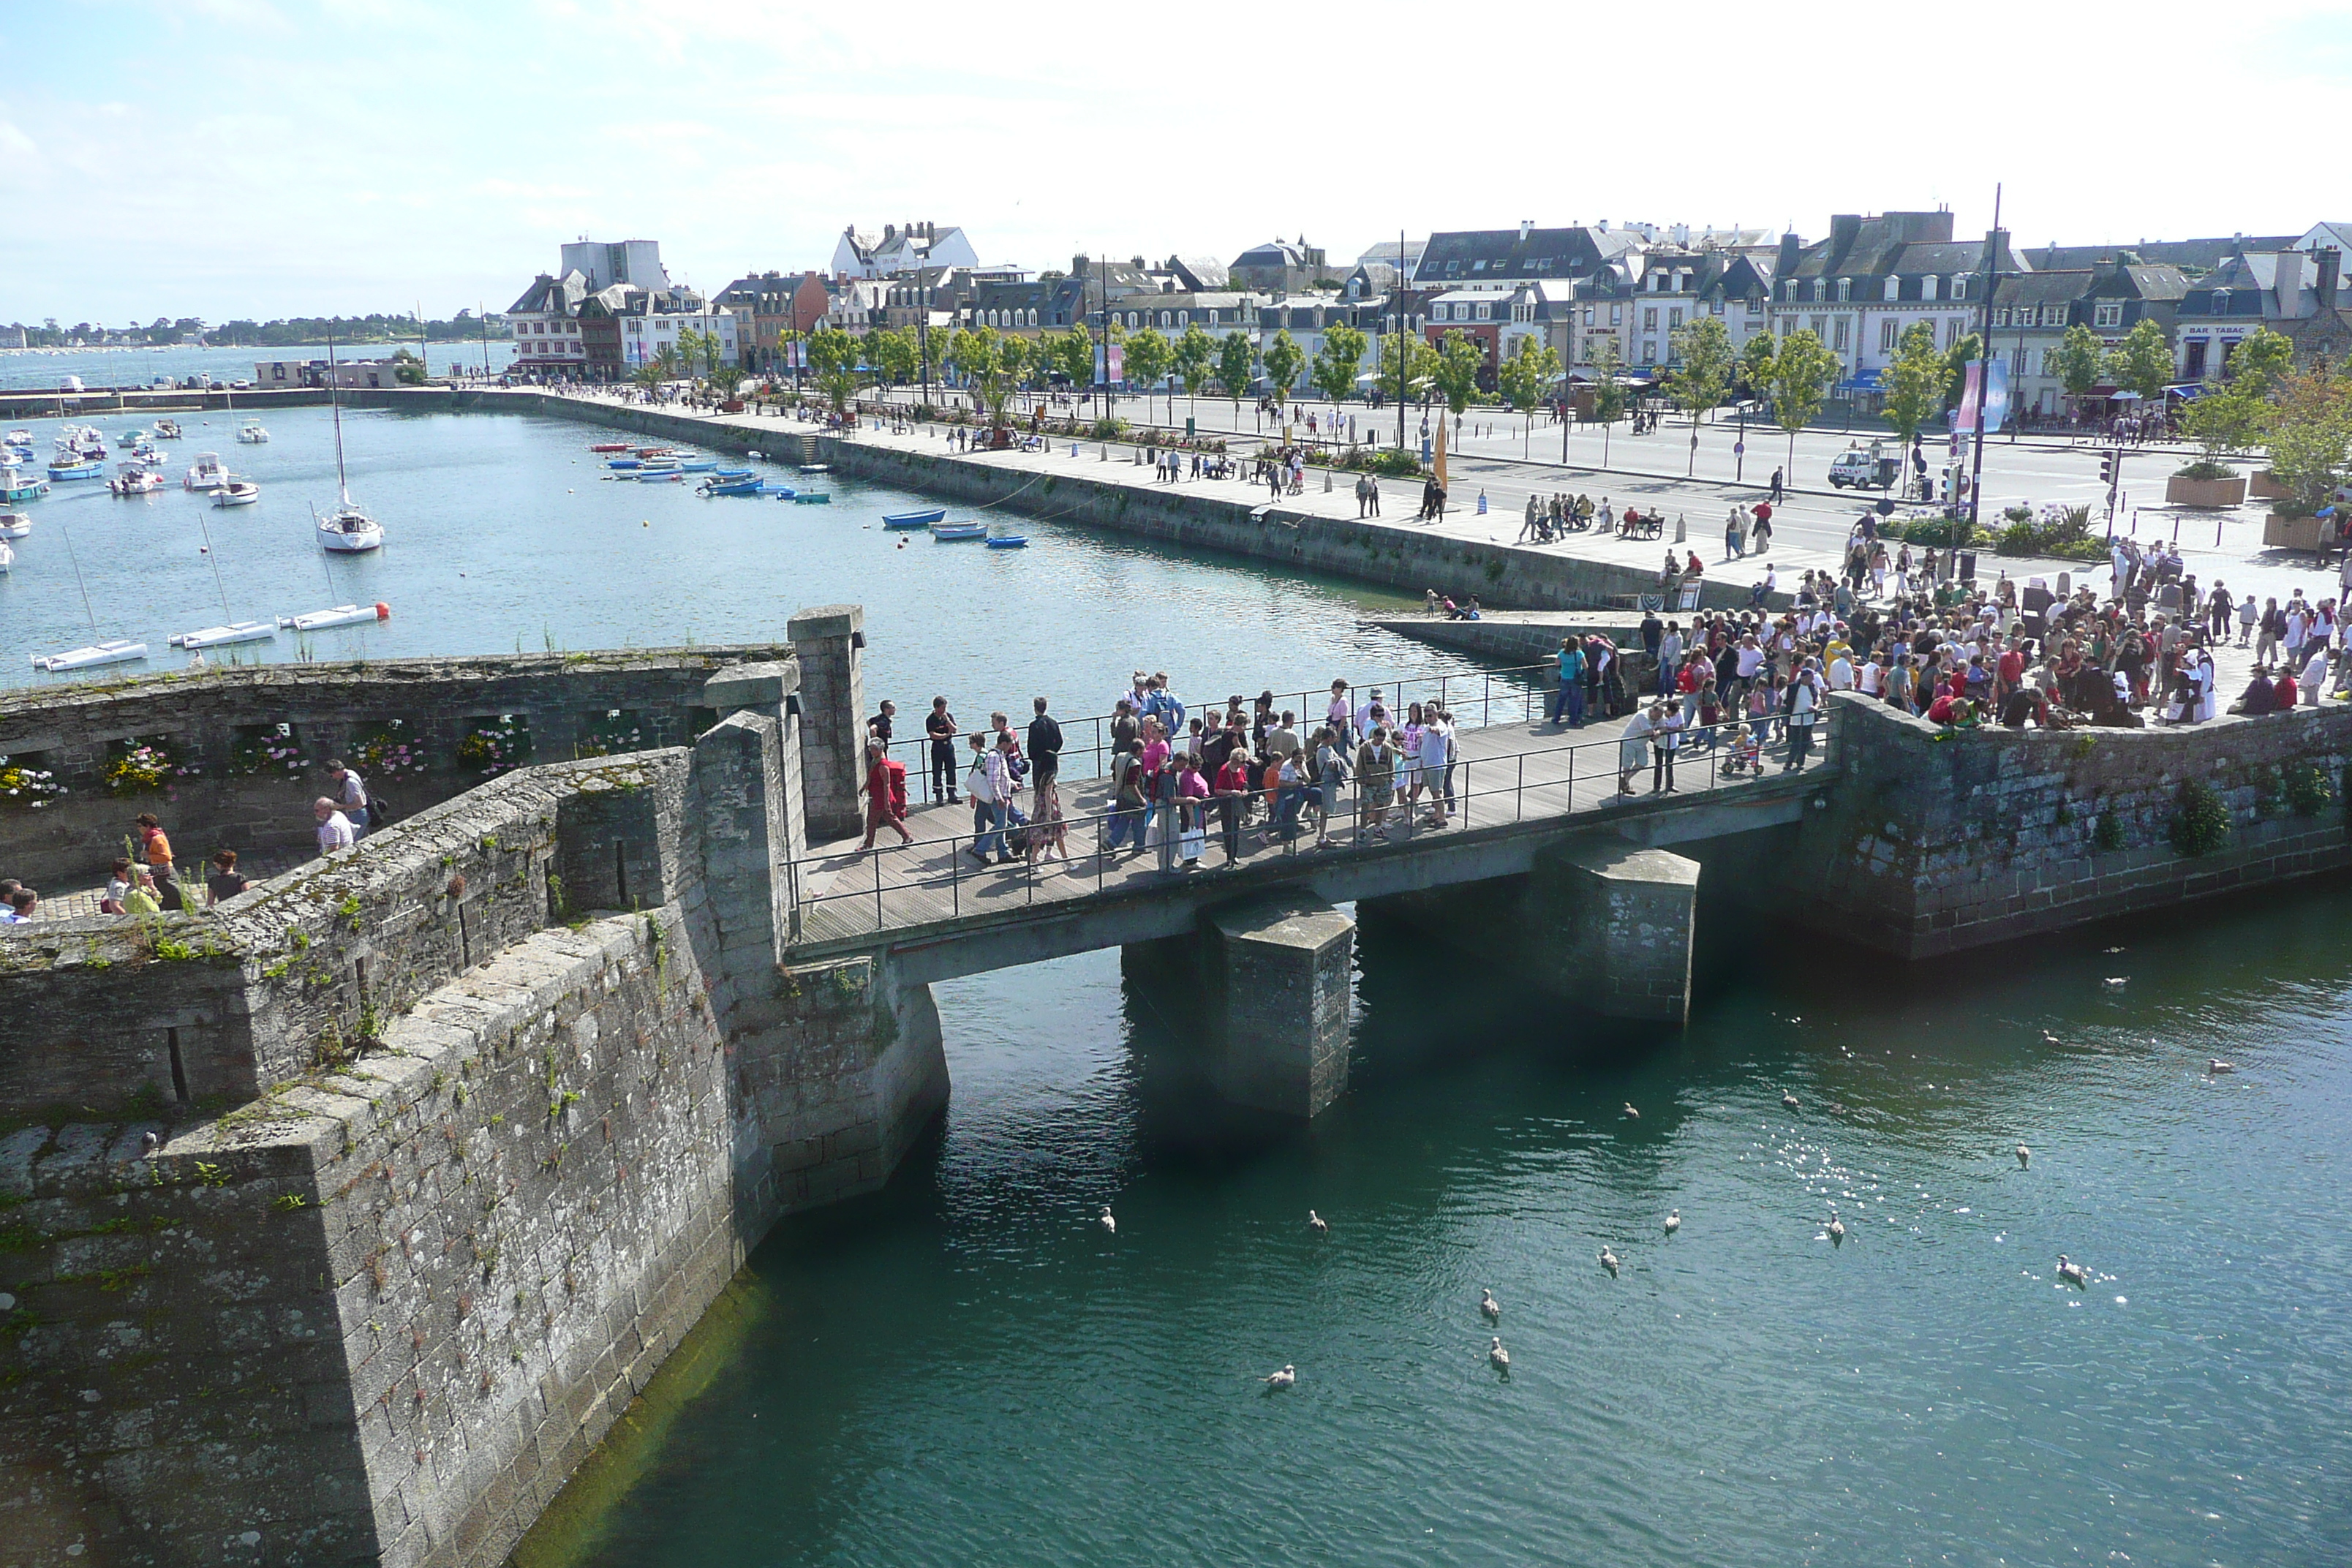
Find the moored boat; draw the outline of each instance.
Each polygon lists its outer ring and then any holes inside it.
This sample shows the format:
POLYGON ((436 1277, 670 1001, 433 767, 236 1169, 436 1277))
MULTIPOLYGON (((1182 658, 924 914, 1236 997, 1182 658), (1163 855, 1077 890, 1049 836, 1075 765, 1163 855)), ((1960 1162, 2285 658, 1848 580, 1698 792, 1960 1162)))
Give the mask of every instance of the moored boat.
POLYGON ((206 452, 199 455, 195 462, 187 469, 184 481, 184 489, 190 490, 210 490, 226 482, 228 475, 218 454, 206 452))
POLYGON ((4 542, 0 542, 0 574, 9 572, 13 566, 14 555, 13 549, 4 542))
POLYGON ((749 476, 724 479, 714 475, 698 486, 698 493, 704 496, 758 494, 761 488, 761 482, 755 477, 749 476))
POLYGON ((382 525, 358 506, 347 500, 320 521, 318 526, 321 547, 331 552, 343 553, 362 553, 381 548, 384 542, 384 531, 382 525))
POLYGON ((30 536, 34 521, 28 514, 13 511, 0 511, 0 540, 22 539, 30 536))
POLYGON ((236 434, 236 439, 243 444, 267 444, 270 438, 269 434, 257 419, 249 418, 241 425, 236 434))
POLYGON ((627 452, 631 449, 626 442, 599 442, 590 444, 587 448, 593 453, 604 454, 627 452))
POLYGON ((819 463, 817 464, 803 464, 798 467, 798 471, 803 474, 818 475, 828 473, 830 469, 829 465, 819 463))
POLYGON ((248 620, 205 627, 184 634, 173 635, 167 639, 170 646, 192 650, 210 647, 271 639, 277 636, 277 624, 268 620, 248 620))
POLYGON ((166 417, 156 420, 153 428, 153 436, 159 439, 174 439, 181 438, 183 435, 182 429, 175 420, 166 417))
POLYGON ((110 491, 119 497, 137 496, 161 489, 164 483, 163 475, 142 461, 133 460, 119 463, 117 475, 107 482, 110 491))
POLYGON ((386 604, 379 602, 369 605, 346 605, 289 617, 278 617, 277 625, 282 629, 313 631, 388 620, 391 611, 386 604))
POLYGON ((216 508, 241 507, 257 503, 260 493, 258 485, 251 481, 225 477, 224 483, 210 491, 212 504, 216 508))
POLYGON ((828 492, 790 492, 789 499, 794 504, 829 504, 833 498, 828 492))
POLYGON ((143 660, 149 656, 146 643, 125 639, 111 639, 50 656, 34 656, 31 661, 35 668, 49 672, 143 660))
POLYGON ((116 445, 118 449, 132 449, 149 439, 150 432, 142 427, 121 433, 117 438, 116 445))
POLYGON ((634 456, 625 456, 608 458, 607 463, 608 469, 618 470, 635 470, 641 467, 642 459, 634 456))
POLYGON ((0 504, 8 504, 38 499, 47 494, 51 488, 47 479, 36 475, 27 476, 13 465, 0 466, 0 504))
POLYGON ((62 481, 103 479, 104 464, 100 458, 78 456, 69 458, 60 455, 52 458, 47 466, 47 473, 52 480, 62 481))
POLYGON ((884 514, 883 521, 887 530, 923 529, 941 521, 945 519, 946 508, 931 509, 884 514))
POLYGON ((1025 536, 1017 534, 990 534, 985 541, 986 548, 992 550, 1025 549, 1029 543, 1025 536))
POLYGON ((941 522, 931 525, 930 533, 937 542, 962 542, 986 539, 988 532, 987 524, 977 521, 941 522))

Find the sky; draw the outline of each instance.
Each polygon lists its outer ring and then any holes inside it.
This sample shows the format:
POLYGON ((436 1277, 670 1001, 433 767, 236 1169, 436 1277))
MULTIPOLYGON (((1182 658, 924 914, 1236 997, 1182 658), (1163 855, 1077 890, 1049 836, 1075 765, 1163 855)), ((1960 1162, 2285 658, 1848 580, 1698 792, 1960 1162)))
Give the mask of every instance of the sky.
POLYGON ((1874 4, 1867 15, 1689 0, 1670 8, 1531 3, 1192 7, 752 4, 748 0, 0 0, 0 320, 91 321, 504 308, 571 238, 657 238, 672 277, 712 291, 746 271, 825 266, 841 228, 924 219, 964 227, 985 262, 1067 268, 1072 254, 1233 256, 1265 238, 1305 237, 1341 261, 1396 232, 1613 220, 1826 229, 1831 213, 1950 206, 1962 235, 1989 226, 1998 182, 2004 222, 2024 245, 2300 231, 2352 214, 2341 133, 2326 117, 2352 85, 2352 5, 2240 0, 2226 7, 1986 0, 1966 6, 1874 4))

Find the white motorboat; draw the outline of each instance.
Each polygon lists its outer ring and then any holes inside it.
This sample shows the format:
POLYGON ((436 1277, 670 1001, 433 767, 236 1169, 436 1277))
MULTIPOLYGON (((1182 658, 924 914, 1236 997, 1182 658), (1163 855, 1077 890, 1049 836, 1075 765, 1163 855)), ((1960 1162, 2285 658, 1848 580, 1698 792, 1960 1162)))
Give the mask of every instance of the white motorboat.
POLYGON ((13 549, 4 542, 0 542, 0 574, 9 573, 13 565, 14 554, 13 549))
POLYGON ((194 464, 187 469, 183 487, 190 491, 214 489, 226 482, 228 476, 224 464, 216 453, 207 452, 199 455, 194 464))
POLYGON ((236 433, 236 440, 245 444, 267 444, 270 438, 269 434, 257 419, 248 419, 242 424, 236 433))
POLYGON ((150 432, 142 427, 123 432, 117 437, 116 445, 118 449, 125 450, 133 449, 149 439, 150 432))
POLYGON ((31 431, 25 427, 16 427, 7 431, 4 437, 0 437, 0 442, 9 446, 20 446, 29 447, 33 443, 34 438, 31 431))
POLYGON ((182 437, 184 432, 175 420, 165 417, 157 419, 153 427, 153 435, 158 439, 177 439, 182 437))
POLYGON ((277 620, 281 630, 313 631, 387 620, 391 613, 388 605, 379 602, 371 605, 347 605, 277 620))
POLYGON ((33 520, 28 514, 13 511, 0 511, 0 540, 22 539, 29 536, 32 530, 33 520))
POLYGON ((31 661, 35 668, 50 672, 145 660, 149 655, 146 643, 125 639, 112 639, 51 656, 34 656, 31 661))
POLYGON ((212 504, 216 508, 229 508, 256 504, 259 496, 259 487, 252 481, 231 478, 211 491, 212 504))
POLYGON ((168 639, 171 646, 191 650, 217 646, 272 639, 276 637, 278 628, 274 621, 249 620, 201 628, 189 633, 171 636, 168 639))
POLYGON ((384 531, 381 524, 358 506, 347 500, 319 521, 320 546, 331 552, 348 553, 366 552, 381 548, 384 542, 384 531))
POLYGON ((340 415, 340 398, 336 388, 333 343, 330 340, 330 387, 340 500, 339 505, 316 524, 321 548, 334 553, 363 553, 380 549, 386 540, 383 526, 353 500, 349 490, 340 415))
POLYGON ((117 476, 108 481, 109 489, 117 497, 129 497, 149 493, 163 489, 164 482, 162 473, 134 459, 119 464, 117 476))

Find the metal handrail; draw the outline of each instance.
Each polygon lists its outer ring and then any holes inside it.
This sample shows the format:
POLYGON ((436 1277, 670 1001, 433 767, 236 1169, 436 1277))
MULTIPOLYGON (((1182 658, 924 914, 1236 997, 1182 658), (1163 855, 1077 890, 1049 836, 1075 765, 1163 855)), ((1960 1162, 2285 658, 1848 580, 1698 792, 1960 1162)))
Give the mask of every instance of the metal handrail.
MULTIPOLYGON (((1579 814, 1574 794, 1578 774, 1576 757, 1580 752, 1619 749, 1622 735, 1563 747, 1534 747, 1449 764, 1438 788, 1452 807, 1458 807, 1460 827, 1472 826, 1474 802, 1509 798, 1509 816, 1479 826, 1499 826, 1527 821, 1526 797, 1529 790, 1560 789, 1567 809, 1543 816, 1564 817, 1579 814), (1564 754, 1569 762, 1566 779, 1529 784, 1524 773, 1528 757, 1564 754), (1510 783, 1477 787, 1475 779, 1496 777, 1509 763, 1510 783), (1461 773, 1461 789, 1453 789, 1453 774, 1461 773)), ((966 855, 983 838, 998 837, 998 833, 964 833, 857 851, 809 856, 788 863, 794 889, 805 889, 807 872, 856 855, 871 859, 871 887, 843 888, 840 877, 824 892, 799 892, 797 904, 803 912, 826 904, 872 900, 875 931, 887 929, 886 899, 896 890, 883 882, 884 855, 946 856, 946 865, 904 886, 948 889, 953 915, 961 915, 961 881, 1015 869, 995 863, 967 868, 966 855)), ((1037 902, 1040 870, 1066 875, 1076 870, 1081 858, 1092 858, 1097 893, 1106 890, 1112 859, 1122 848, 1109 843, 1111 822, 1126 816, 1139 846, 1146 821, 1163 803, 1152 802, 1146 806, 1063 818, 1065 838, 1082 837, 1089 825, 1094 830, 1094 847, 1044 863, 1023 857, 1018 869, 1024 874, 1024 906, 1037 902)), ((1707 782, 1692 793, 1707 794, 1725 786, 1720 766, 1727 743, 1759 722, 1752 718, 1736 718, 1682 730, 1675 754, 1697 763, 1696 752, 1705 752, 1707 782)), ((1255 830, 1245 820, 1235 833, 1265 832, 1271 849, 1279 804, 1263 787, 1253 787, 1245 796, 1216 796, 1180 801, 1180 831, 1197 826, 1206 833, 1223 833, 1221 800, 1263 801, 1270 816, 1255 830)), ((1825 766, 1833 761, 1836 723, 1832 708, 1815 708, 1809 763, 1825 766)), ((1320 795, 1318 785, 1303 784, 1299 805, 1289 816, 1294 831, 1278 838, 1286 857, 1299 856, 1307 804, 1320 795)), ((1360 783, 1350 774, 1354 798, 1346 804, 1356 824, 1345 842, 1349 848, 1366 847, 1360 783)), ((1409 806, 1399 798, 1390 808, 1399 812, 1406 841, 1431 830, 1412 820, 1420 803, 1409 806)), ((1785 746, 1787 717, 1777 713, 1761 721, 1776 749, 1785 746)), ((1172 842, 1159 846, 1162 870, 1173 870, 1172 842)), ((1739 782, 1753 782, 1766 776, 1760 742, 1758 769, 1739 782)), ((1605 776, 1622 773, 1613 761, 1600 772, 1605 776)), ((1246 863, 1245 857, 1231 857, 1219 867, 1246 863)), ((1587 813, 1601 808, 1598 805, 1580 808, 1587 813)))

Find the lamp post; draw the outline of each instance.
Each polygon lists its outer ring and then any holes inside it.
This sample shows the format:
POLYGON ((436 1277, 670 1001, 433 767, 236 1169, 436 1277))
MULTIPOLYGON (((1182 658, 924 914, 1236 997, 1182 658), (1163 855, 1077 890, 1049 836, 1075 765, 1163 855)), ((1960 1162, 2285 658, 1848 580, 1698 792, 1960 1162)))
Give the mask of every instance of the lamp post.
POLYGON ((1986 283, 1979 363, 1979 381, 1974 413, 1969 519, 1971 536, 1980 518, 1982 455, 1986 409, 1990 395, 1992 314, 1992 297, 1997 289, 2001 185, 1997 182, 1992 229, 1988 237, 1985 262, 1986 283))

